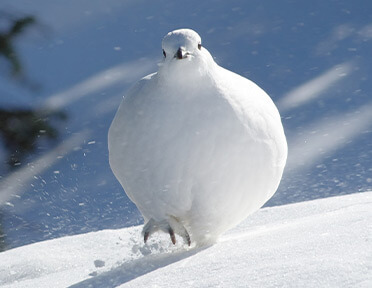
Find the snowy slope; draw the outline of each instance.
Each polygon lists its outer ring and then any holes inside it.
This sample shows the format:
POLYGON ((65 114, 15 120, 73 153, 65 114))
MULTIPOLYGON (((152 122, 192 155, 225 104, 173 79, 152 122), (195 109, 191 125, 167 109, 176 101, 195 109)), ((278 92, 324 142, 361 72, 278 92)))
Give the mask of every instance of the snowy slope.
POLYGON ((166 235, 155 235, 147 246, 142 243, 139 226, 117 230, 107 230, 46 241, 13 249, 0 254, 0 287, 101 287, 290 287, 372 287, 372 196, 372 192, 354 194, 275 207, 261 209, 240 225, 223 236, 218 243, 211 247, 187 249, 180 244, 172 247, 166 235))
MULTIPOLYGON (((273 206, 363 191, 372 190, 372 101, 371 61, 372 37, 371 1, 362 1, 356 6, 354 1, 340 0, 325 1, 259 0, 242 0, 178 1, 160 0, 156 1, 88 0, 58 1, 36 0, 1 0, 0 9, 16 16, 31 15, 36 16, 41 26, 33 27, 15 45, 28 76, 43 88, 37 94, 33 93, 4 77, 0 77, 0 107, 24 106, 60 108, 67 113, 68 120, 60 124, 60 142, 52 152, 41 144, 34 159, 24 162, 19 172, 0 179, 0 227, 5 237, 5 250, 38 241, 99 230, 121 228, 139 224, 143 221, 135 206, 131 203, 114 177, 108 163, 107 132, 119 104, 128 87, 142 77, 157 70, 156 64, 162 59, 161 40, 166 33, 177 28, 186 27, 194 29, 201 35, 203 44, 212 54, 220 65, 251 79, 267 91, 279 107, 289 145, 289 158, 283 180, 277 192, 266 205, 273 206)), ((0 164, 0 175, 4 176, 6 167, 0 164)))

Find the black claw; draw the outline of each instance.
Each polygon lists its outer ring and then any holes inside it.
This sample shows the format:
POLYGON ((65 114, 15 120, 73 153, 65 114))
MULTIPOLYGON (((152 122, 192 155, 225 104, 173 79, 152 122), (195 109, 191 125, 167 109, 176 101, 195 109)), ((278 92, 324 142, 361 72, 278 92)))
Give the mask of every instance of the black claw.
POLYGON ((146 243, 149 237, 149 232, 145 232, 144 235, 144 243, 146 243))
POLYGON ((176 244, 176 238, 174 232, 174 231, 170 226, 168 230, 168 231, 170 235, 171 240, 174 245, 176 244))
POLYGON ((186 230, 186 235, 185 236, 188 246, 192 245, 191 244, 191 240, 189 235, 186 230))

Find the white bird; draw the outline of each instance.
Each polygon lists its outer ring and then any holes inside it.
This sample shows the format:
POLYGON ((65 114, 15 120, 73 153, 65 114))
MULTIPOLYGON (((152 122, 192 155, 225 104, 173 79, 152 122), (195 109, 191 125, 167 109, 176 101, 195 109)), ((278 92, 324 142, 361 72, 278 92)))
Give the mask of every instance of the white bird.
POLYGON ((197 245, 205 245, 214 243, 220 234, 235 226, 253 212, 257 210, 275 193, 281 179, 287 156, 287 145, 279 112, 270 97, 259 87, 251 81, 217 65, 208 51, 201 44, 201 37, 194 31, 186 28, 169 32, 162 41, 164 59, 157 72, 144 77, 129 90, 123 100, 110 127, 108 137, 110 166, 129 198, 135 203, 145 220, 143 231, 144 242, 154 231, 161 230, 169 234, 174 245, 176 241, 175 233, 180 235, 189 246, 192 241, 197 245))

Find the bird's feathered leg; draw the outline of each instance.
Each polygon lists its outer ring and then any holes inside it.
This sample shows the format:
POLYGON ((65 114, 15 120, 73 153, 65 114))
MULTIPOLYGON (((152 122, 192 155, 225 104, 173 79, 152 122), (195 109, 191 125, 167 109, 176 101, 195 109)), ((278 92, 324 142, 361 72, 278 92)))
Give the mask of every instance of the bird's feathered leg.
POLYGON ((191 240, 189 235, 186 229, 180 221, 176 218, 172 216, 170 216, 168 220, 156 221, 155 220, 151 218, 145 225, 142 231, 142 234, 144 238, 144 242, 146 243, 149 237, 155 232, 159 230, 161 230, 166 233, 170 234, 171 242, 176 245, 176 239, 175 234, 179 235, 183 238, 184 242, 188 244, 189 247, 191 244, 191 240))
POLYGON ((151 234, 152 234, 158 230, 159 230, 159 228, 157 224, 156 226, 154 219, 151 218, 144 226, 142 232, 142 234, 144 238, 144 242, 146 243, 151 234))
MULTIPOLYGON (((184 226, 176 217, 170 216, 168 220, 168 222, 173 231, 175 231, 175 233, 179 235, 183 238, 184 242, 188 244, 189 247, 191 244, 191 239, 189 235, 189 234, 184 226)), ((172 235, 171 236, 172 238, 172 235)))

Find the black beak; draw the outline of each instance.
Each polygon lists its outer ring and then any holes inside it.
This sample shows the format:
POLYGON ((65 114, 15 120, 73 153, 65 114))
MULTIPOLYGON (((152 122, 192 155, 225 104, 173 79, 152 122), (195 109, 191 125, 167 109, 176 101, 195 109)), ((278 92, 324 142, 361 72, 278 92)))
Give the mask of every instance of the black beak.
POLYGON ((184 57, 185 53, 184 50, 180 47, 177 51, 175 55, 175 58, 180 59, 186 58, 184 57))

